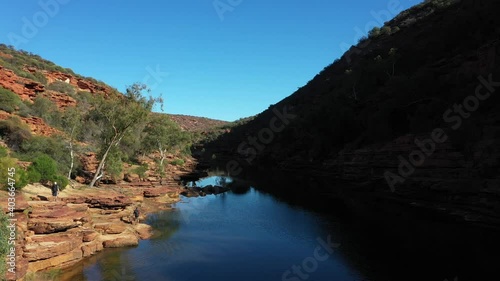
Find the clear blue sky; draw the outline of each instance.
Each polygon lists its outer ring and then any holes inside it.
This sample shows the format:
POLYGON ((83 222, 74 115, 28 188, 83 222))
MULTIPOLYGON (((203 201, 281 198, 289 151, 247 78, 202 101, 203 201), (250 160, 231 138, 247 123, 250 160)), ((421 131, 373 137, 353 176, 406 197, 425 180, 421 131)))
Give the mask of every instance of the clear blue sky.
POLYGON ((201 116, 229 121, 256 114, 289 95, 309 81, 320 71, 343 53, 341 43, 351 45, 375 22, 382 23, 388 15, 395 16, 394 11, 408 8, 422 1, 416 0, 355 0, 345 1, 323 0, 163 0, 89 0, 85 1, 69 0, 27 0, 4 3, 2 16, 0 20, 0 42, 32 52, 83 75, 94 77, 122 91, 133 82, 146 82, 153 90, 152 95, 162 95, 165 100, 165 112, 201 116), (158 79, 154 79, 150 72, 161 71, 158 79), (43 8, 41 3, 48 3, 47 8, 43 8))

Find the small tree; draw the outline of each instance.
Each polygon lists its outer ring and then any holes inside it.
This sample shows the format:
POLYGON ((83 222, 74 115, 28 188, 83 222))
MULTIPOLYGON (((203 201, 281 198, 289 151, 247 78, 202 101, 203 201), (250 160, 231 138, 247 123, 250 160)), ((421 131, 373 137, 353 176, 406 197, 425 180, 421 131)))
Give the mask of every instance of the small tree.
POLYGON ((379 27, 374 27, 373 29, 369 31, 368 36, 371 39, 378 37, 381 33, 381 31, 379 27))
POLYGON ((101 130, 99 138, 100 145, 100 162, 89 187, 93 187, 98 180, 103 177, 103 170, 108 156, 112 148, 118 146, 123 138, 136 126, 145 121, 154 104, 158 100, 150 98, 148 99, 142 96, 142 92, 148 88, 144 85, 138 83, 128 87, 124 96, 118 95, 114 95, 107 98, 100 98, 94 107, 92 114, 95 122, 101 124, 101 130))
POLYGON ((64 113, 61 122, 61 126, 63 130, 67 133, 65 140, 67 143, 67 147, 69 151, 70 165, 67 176, 68 180, 70 180, 74 165, 75 143, 76 137, 80 132, 82 128, 82 113, 76 108, 68 108, 64 113))
POLYGON ((159 167, 164 167, 164 161, 169 151, 172 151, 188 139, 187 138, 186 133, 182 132, 178 125, 165 115, 153 115, 150 119, 149 125, 145 127, 144 148, 147 152, 152 152, 156 151, 160 153, 159 167))

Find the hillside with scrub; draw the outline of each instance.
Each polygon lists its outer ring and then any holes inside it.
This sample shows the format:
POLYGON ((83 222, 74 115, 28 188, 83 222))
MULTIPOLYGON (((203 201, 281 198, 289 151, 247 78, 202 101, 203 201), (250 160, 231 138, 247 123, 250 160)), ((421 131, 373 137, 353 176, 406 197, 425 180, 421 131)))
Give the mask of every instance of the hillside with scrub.
POLYGON ((76 74, 71 69, 63 68, 36 55, 23 51, 19 51, 5 45, 0 45, 0 148, 2 168, 13 164, 19 168, 17 173, 18 189, 28 183, 38 182, 47 183, 59 180, 65 187, 71 179, 92 186, 100 183, 117 183, 131 176, 138 176, 161 177, 169 166, 183 166, 190 156, 190 147, 194 140, 199 139, 204 132, 228 122, 188 116, 170 115, 152 112, 153 107, 162 104, 162 99, 149 97, 148 89, 143 85, 137 84, 129 86, 124 94, 102 82, 76 74))
MULTIPOLYGON (((454 220, 490 225, 500 225, 499 209, 500 179, 500 98, 498 94, 500 41, 499 2, 490 0, 484 1, 462 0, 453 1, 429 0, 404 11, 383 25, 372 30, 340 58, 327 66, 305 85, 289 96, 258 115, 252 120, 205 144, 204 150, 217 152, 215 157, 227 172, 237 175, 254 168, 261 170, 286 171, 305 174, 311 177, 322 176, 357 184, 357 188, 343 188, 328 181, 307 185, 309 194, 328 194, 345 197, 346 202, 359 197, 365 205, 378 209, 395 205, 431 210, 448 215, 454 220)), ((287 186, 281 193, 288 194, 292 192, 287 186)), ((277 186, 269 189, 278 193, 277 186)), ((211 159, 201 157, 205 162, 211 159)))
POLYGON ((10 234, 6 215, 17 219, 16 253, 18 257, 15 276, 8 273, 4 262, 0 263, 0 276, 6 276, 12 280, 24 277, 28 280, 45 280, 58 272, 57 267, 67 266, 107 248, 137 245, 139 240, 152 236, 152 226, 134 222, 134 210, 139 207, 144 214, 161 209, 178 200, 181 189, 179 184, 181 176, 191 172, 196 164, 191 155, 191 146, 200 139, 219 134, 231 126, 228 122, 199 117, 158 113, 152 110, 163 106, 162 98, 155 98, 144 84, 132 84, 122 93, 101 81, 74 73, 71 69, 61 67, 37 55, 0 44, 0 171, 0 202, 3 210, 0 214, 0 260, 4 260, 10 250, 7 238, 10 234), (56 181, 61 188, 60 198, 51 197, 50 188, 56 181), (14 197, 16 202, 13 208, 8 204, 14 197))

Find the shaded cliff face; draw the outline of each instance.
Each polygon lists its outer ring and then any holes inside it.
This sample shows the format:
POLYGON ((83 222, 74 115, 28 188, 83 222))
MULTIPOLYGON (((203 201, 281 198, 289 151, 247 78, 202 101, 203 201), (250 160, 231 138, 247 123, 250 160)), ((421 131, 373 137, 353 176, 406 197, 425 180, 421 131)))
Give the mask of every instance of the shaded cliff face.
POLYGON ((207 151, 220 151, 216 158, 226 160, 225 170, 233 174, 245 166, 277 168, 281 170, 326 174, 339 179, 369 182, 365 191, 372 191, 414 204, 430 204, 433 209, 444 208, 450 213, 460 213, 463 219, 498 224, 500 157, 500 99, 497 93, 500 86, 500 69, 498 62, 500 51, 500 19, 495 15, 500 9, 499 1, 481 1, 463 0, 441 5, 443 1, 428 1, 403 12, 384 26, 385 32, 362 40, 339 59, 324 69, 306 85, 288 97, 260 114, 253 120, 204 145, 207 151))

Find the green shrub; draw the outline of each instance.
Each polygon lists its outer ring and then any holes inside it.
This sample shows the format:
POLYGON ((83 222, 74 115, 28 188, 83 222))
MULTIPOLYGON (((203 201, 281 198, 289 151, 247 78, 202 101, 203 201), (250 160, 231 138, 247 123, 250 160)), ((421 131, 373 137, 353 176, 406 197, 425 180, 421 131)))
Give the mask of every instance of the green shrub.
POLYGON ((380 36, 381 32, 380 28, 378 27, 374 27, 373 29, 369 31, 368 36, 371 39, 375 38, 379 36, 380 36))
POLYGON ((3 110, 9 113, 14 113, 17 108, 20 104, 23 104, 19 96, 11 91, 3 88, 0 88, 0 110, 3 110))
POLYGON ((35 77, 32 73, 22 70, 19 70, 15 71, 16 74, 21 77, 36 81, 38 80, 36 76, 35 77))
POLYGON ((145 178, 145 174, 148 169, 148 165, 149 164, 145 163, 139 166, 134 169, 133 168, 133 172, 137 174, 141 179, 145 178))
POLYGON ((8 146, 14 150, 18 150, 22 144, 22 143, 31 138, 31 134, 30 130, 28 126, 22 122, 20 118, 16 116, 14 116, 8 119, 0 121, 0 135, 4 140, 8 146))
POLYGON ((24 178, 26 182, 34 183, 39 182, 58 182, 60 189, 62 190, 69 184, 69 180, 64 176, 57 173, 57 167, 56 163, 53 159, 46 155, 42 155, 33 161, 32 165, 29 166, 24 178))
POLYGON ((6 157, 8 156, 8 152, 7 148, 0 146, 0 158, 6 157))
MULTIPOLYGON (((18 158, 24 161, 31 161, 43 155, 47 155, 55 161, 57 165, 57 169, 62 175, 67 175, 71 165, 71 159, 68 148, 65 141, 58 137, 54 137, 34 136, 22 144, 19 150, 16 154, 18 158)), ((35 180, 37 179, 36 175, 30 174, 31 182, 39 182, 41 179, 35 180)), ((74 172, 81 164, 78 160, 73 163, 74 172)), ((79 148, 76 145, 74 149, 79 148)))
POLYGON ((30 107, 31 107, 31 103, 26 102, 22 102, 24 103, 19 104, 18 108, 18 112, 17 112, 19 116, 24 117, 29 117, 32 115, 32 111, 30 107))
POLYGON ((61 114, 58 109, 55 103, 49 99, 43 96, 39 95, 35 99, 32 105, 31 104, 31 109, 34 115, 41 118, 50 125, 56 127, 59 125, 60 117, 61 119, 61 114))
POLYGON ((52 180, 53 182, 57 182, 60 190, 64 190, 67 185, 69 184, 69 180, 65 176, 61 175, 56 175, 52 180))
MULTIPOLYGON (((39 172, 40 178, 39 182, 53 181, 57 179, 57 165, 56 161, 47 155, 41 155, 36 158, 28 168, 28 173, 30 176, 35 175, 39 172)), ((34 179, 30 177, 30 181, 34 179)))
POLYGON ((48 81, 44 74, 40 72, 36 71, 38 72, 33 73, 33 75, 36 79, 35 80, 45 85, 47 85, 48 81))
POLYGON ((41 174, 37 171, 34 169, 28 169, 27 173, 27 178, 29 183, 36 183, 41 181, 41 174))
POLYGON ((121 173, 123 169, 123 160, 122 162, 123 153, 114 147, 109 153, 106 161, 105 172, 109 175, 114 179, 117 179, 121 173))
POLYGON ((176 159, 172 161, 171 160, 170 164, 176 166, 181 166, 185 164, 185 161, 181 159, 176 159))
POLYGON ((47 89, 66 94, 71 95, 75 94, 75 90, 73 86, 65 82, 59 81, 55 81, 48 86, 47 89))
POLYGON ((24 187, 28 184, 29 184, 29 179, 27 171, 26 171, 22 169, 19 169, 15 172, 20 175, 19 176, 18 180, 16 183, 16 188, 21 189, 24 187))
POLYGON ((2 157, 0 160, 0 171, 2 171, 0 174, 0 185, 1 189, 6 190, 8 187, 9 178, 14 179, 16 189, 19 190, 23 188, 27 184, 27 180, 26 173, 17 165, 17 161, 15 158, 7 157, 2 157), (12 174, 8 173, 13 167, 12 174))
POLYGON ((383 26, 380 30, 380 34, 383 35, 390 35, 391 33, 391 27, 389 26, 383 26))
POLYGON ((0 110, 2 110, 8 113, 13 113, 15 110, 15 108, 8 104, 0 104, 0 110))

